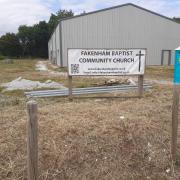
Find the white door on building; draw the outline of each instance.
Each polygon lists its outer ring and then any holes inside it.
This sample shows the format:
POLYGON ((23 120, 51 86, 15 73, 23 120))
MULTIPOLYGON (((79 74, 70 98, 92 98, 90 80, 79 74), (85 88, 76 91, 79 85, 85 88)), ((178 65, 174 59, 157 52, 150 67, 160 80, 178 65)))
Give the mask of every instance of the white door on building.
POLYGON ((162 50, 161 63, 161 65, 171 65, 171 50, 162 50))

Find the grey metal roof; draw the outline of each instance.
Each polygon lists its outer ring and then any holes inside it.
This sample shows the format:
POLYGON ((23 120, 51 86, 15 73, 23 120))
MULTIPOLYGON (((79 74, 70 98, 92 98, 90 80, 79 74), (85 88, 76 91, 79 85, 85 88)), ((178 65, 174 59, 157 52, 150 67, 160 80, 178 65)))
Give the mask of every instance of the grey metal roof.
MULTIPOLYGON (((174 20, 173 19, 168 17, 152 11, 139 6, 132 3, 125 3, 127 4, 117 5, 119 6, 114 6, 112 7, 99 10, 90 12, 89 13, 85 13, 83 14, 70 17, 64 18, 60 20, 59 19, 59 23, 62 21, 64 21, 80 17, 92 14, 99 13, 101 12, 110 10, 126 6, 132 6, 145 11, 158 16, 171 21, 177 24, 180 24, 178 23, 174 20)), ((50 37, 51 40, 52 35, 54 32, 54 30, 50 37)))
POLYGON ((90 13, 85 13, 83 14, 70 17, 64 18, 58 21, 65 21, 63 20, 73 19, 79 17, 88 15, 97 13, 110 10, 126 6, 132 6, 142 10, 146 11, 150 13, 161 17, 172 21, 176 23, 174 20, 168 17, 152 11, 139 6, 132 3, 128 3, 120 5, 107 8, 95 11, 89 12, 90 13))

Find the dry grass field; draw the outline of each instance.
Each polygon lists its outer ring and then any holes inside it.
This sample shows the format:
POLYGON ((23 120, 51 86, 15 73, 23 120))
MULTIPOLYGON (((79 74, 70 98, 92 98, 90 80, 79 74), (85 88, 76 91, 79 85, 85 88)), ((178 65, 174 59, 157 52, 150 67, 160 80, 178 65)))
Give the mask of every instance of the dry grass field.
MULTIPOLYGON (((140 99, 136 98, 75 98, 73 102, 69 102, 67 98, 45 98, 37 99, 39 110, 39 180, 89 180, 91 179, 102 180, 180 180, 180 169, 178 165, 174 165, 171 158, 170 147, 171 114, 172 98, 172 86, 154 84, 152 89, 145 92, 144 97, 140 99)), ((4 93, 0 92, 0 179, 5 180, 23 180, 27 179, 26 154, 26 124, 27 120, 26 109, 27 98, 23 96, 22 92, 4 93)), ((21 76, 24 78, 43 81, 50 78, 47 74, 35 71, 34 68, 37 61, 17 61, 12 65, 5 65, 0 62, 0 83, 9 81, 21 76)), ((167 68, 151 67, 146 70, 147 78, 163 80, 172 79, 173 75, 173 67, 167 68)), ((74 83, 76 87, 89 85, 93 82, 101 81, 101 79, 80 78, 74 83)), ((136 91, 131 93, 111 94, 107 94, 107 96, 136 96, 136 91)), ((53 80, 66 84, 66 77, 53 77, 53 80)))

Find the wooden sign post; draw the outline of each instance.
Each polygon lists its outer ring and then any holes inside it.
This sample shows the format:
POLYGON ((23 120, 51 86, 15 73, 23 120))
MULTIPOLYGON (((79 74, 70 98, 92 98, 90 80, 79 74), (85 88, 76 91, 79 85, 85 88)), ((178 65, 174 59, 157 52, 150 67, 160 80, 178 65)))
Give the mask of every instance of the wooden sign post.
POLYGON ((178 85, 174 85, 173 99, 172 114, 172 133, 171 148, 172 157, 173 161, 176 161, 177 157, 177 144, 178 128, 178 116, 179 104, 179 100, 180 86, 178 85))
POLYGON ((141 75, 139 76, 138 77, 138 95, 140 99, 143 95, 143 83, 144 77, 145 76, 141 75))
POLYGON ((34 101, 29 101, 27 104, 27 112, 28 116, 27 131, 27 166, 28 176, 28 180, 38 180, 38 126, 37 109, 37 103, 34 101))
POLYGON ((72 76, 68 76, 68 82, 69 86, 68 84, 69 90, 69 101, 72 101, 73 100, 72 87, 72 76))
POLYGON ((174 81, 174 88, 173 97, 172 114, 172 129, 171 144, 171 148, 172 158, 174 162, 177 160, 177 146, 178 128, 178 119, 179 103, 180 85, 180 47, 176 49, 175 50, 175 58, 174 81))

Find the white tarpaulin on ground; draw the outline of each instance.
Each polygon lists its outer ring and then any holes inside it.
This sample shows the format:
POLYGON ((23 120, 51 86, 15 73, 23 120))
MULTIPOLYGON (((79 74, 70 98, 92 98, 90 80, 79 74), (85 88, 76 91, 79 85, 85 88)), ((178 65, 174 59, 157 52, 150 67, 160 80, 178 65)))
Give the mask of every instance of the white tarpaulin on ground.
POLYGON ((144 49, 69 49, 68 52, 68 67, 69 75, 73 76, 84 75, 91 75, 89 76, 98 75, 142 75, 144 74, 145 66, 146 50, 144 49))
POLYGON ((4 90, 8 91, 15 90, 30 90, 42 88, 51 88, 66 89, 62 84, 49 80, 45 81, 47 82, 42 83, 38 81, 33 81, 25 79, 24 79, 21 77, 18 78, 8 83, 6 83, 2 84, 2 87, 7 88, 4 90))

